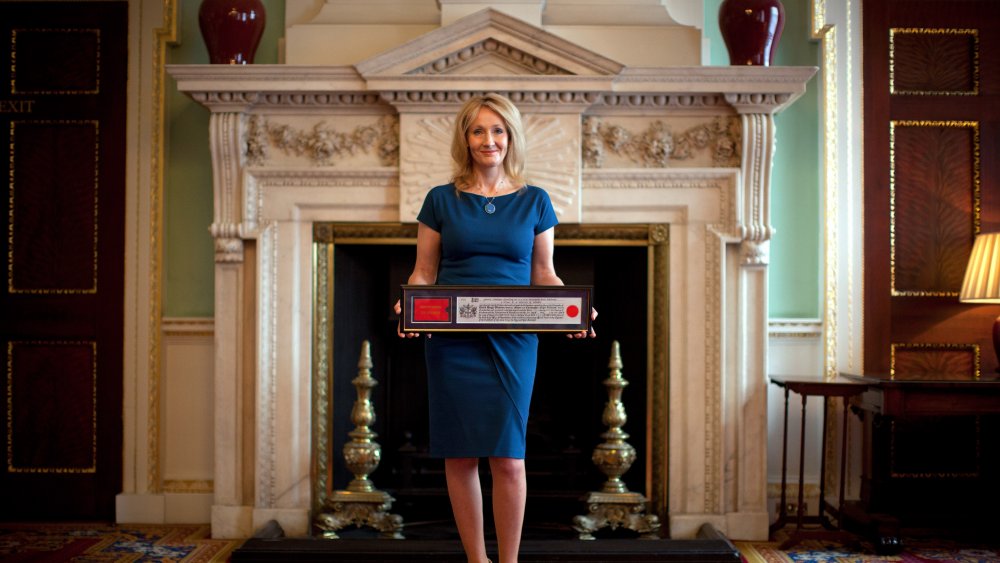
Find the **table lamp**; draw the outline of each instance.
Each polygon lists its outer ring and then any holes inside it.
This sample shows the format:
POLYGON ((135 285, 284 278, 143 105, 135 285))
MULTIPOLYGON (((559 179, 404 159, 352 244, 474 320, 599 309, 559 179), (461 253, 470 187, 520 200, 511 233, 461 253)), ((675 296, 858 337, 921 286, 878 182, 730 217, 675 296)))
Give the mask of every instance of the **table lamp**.
MULTIPOLYGON (((971 252, 959 296, 960 302, 973 303, 1000 303, 1000 232, 977 234, 971 252)), ((993 323, 993 340, 994 350, 1000 361, 1000 315, 993 323)))

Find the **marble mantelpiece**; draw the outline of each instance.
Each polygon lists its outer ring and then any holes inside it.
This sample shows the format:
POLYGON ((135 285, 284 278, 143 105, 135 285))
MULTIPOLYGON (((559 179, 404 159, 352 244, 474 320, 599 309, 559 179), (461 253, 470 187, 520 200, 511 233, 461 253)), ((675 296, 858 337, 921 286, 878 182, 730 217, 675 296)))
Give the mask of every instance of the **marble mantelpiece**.
POLYGON ((312 224, 317 221, 373 223, 411 222, 424 190, 447 179, 448 125, 459 104, 475 92, 498 91, 508 95, 521 106, 529 136, 529 174, 552 193, 562 223, 670 224, 668 351, 668 443, 666 482, 662 517, 672 538, 690 538, 707 521, 733 539, 765 539, 769 530, 766 502, 766 352, 770 174, 775 135, 773 116, 803 93, 814 67, 627 67, 505 15, 487 9, 354 66, 248 66, 170 65, 179 89, 209 108, 214 200, 212 234, 216 242, 215 299, 215 472, 212 528, 214 537, 244 537, 275 518, 289 535, 308 534, 311 508, 311 441, 312 224))

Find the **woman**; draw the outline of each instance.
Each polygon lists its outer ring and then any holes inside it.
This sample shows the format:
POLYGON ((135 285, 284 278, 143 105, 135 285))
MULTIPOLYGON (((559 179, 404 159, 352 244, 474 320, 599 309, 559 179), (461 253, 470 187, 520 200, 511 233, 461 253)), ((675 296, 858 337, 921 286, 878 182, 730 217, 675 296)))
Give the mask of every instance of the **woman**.
MULTIPOLYGON (((525 141, 520 113, 510 100, 496 93, 471 98, 457 114, 451 150, 455 173, 452 183, 431 189, 418 216, 417 257, 408 284, 517 285, 563 285, 553 266, 553 245, 556 216, 546 191, 526 184, 523 177, 525 141)), ((517 562, 526 499, 525 440, 527 418, 537 359, 538 335, 523 333, 477 333, 469 334, 439 334, 425 341, 430 419, 430 454, 444 459, 449 496, 468 562, 487 562, 483 526, 483 501, 478 472, 479 458, 488 456, 493 482, 493 507, 500 563, 517 562)), ((595 337, 593 330, 569 335, 576 338, 595 337)), ((400 332, 401 337, 412 337, 418 334, 400 332)))

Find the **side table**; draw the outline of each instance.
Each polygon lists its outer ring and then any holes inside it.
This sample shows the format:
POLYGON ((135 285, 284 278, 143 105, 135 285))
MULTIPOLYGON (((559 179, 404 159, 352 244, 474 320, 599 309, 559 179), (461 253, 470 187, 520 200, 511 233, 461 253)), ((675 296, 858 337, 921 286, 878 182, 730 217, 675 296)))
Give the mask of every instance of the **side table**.
MULTIPOLYGON (((1000 493, 1000 456, 998 447, 1000 431, 1000 376, 984 373, 980 379, 953 380, 922 374, 919 379, 903 372, 895 375, 840 373, 844 379, 867 385, 865 392, 850 399, 852 410, 860 415, 864 426, 862 447, 861 499, 847 503, 844 514, 845 526, 869 537, 878 554, 896 554, 903 550, 902 529, 907 528, 914 530, 971 533, 994 537, 1000 493), (938 469, 921 474, 897 469, 895 465, 901 446, 894 443, 894 424, 918 421, 931 422, 958 417, 981 417, 980 424, 988 422, 976 448, 985 457, 975 471, 967 475, 952 474, 948 469, 938 469)), ((906 452, 913 457, 924 455, 922 445, 911 444, 906 452)), ((928 437, 928 441, 948 439, 942 436, 928 437)))
POLYGON ((768 378, 774 384, 784 389, 784 428, 783 433, 781 499, 777 519, 770 527, 771 533, 789 523, 786 492, 787 482, 788 427, 789 399, 791 391, 801 396, 802 412, 799 461, 798 498, 795 532, 782 544, 781 549, 786 549, 805 539, 815 538, 853 541, 853 536, 842 529, 842 515, 845 499, 845 480, 847 453, 847 438, 848 398, 862 393, 868 388, 868 384, 839 377, 828 381, 808 376, 773 375, 768 378), (804 475, 806 436, 806 417, 807 399, 811 396, 823 397, 822 434, 818 513, 814 516, 806 516, 804 508, 804 475), (840 473, 838 506, 834 507, 826 501, 824 492, 826 471, 827 407, 830 397, 843 397, 843 425, 841 434, 840 473), (809 529, 803 528, 806 523, 819 524, 821 528, 809 529), (835 517, 836 527, 824 516, 825 512, 835 517))

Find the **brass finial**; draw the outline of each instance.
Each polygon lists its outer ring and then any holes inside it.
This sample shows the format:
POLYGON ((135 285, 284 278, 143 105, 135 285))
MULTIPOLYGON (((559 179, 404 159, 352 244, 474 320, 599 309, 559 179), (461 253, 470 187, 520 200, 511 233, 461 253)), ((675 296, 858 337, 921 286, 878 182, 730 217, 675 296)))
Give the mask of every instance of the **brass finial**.
POLYGON ((625 441, 630 436, 621 429, 628 419, 621 398, 622 392, 628 383, 622 376, 622 363, 618 341, 613 341, 611 358, 608 365, 611 374, 603 383, 608 390, 609 399, 605 406, 601 420, 609 429, 600 435, 606 441, 596 447, 592 456, 592 461, 608 478, 602 488, 603 493, 625 493, 629 490, 621 480, 621 476, 630 468, 636 457, 635 449, 625 441))
POLYGON ((338 538, 336 531, 350 524, 370 526, 380 531, 384 536, 402 540, 402 519, 399 515, 387 513, 394 500, 388 493, 376 489, 368 477, 377 467, 380 461, 381 447, 374 439, 377 434, 369 428, 375 422, 375 413, 370 399, 372 390, 378 383, 371 375, 372 364, 369 341, 365 340, 362 344, 358 365, 358 375, 351 381, 358 393, 351 412, 351 420, 356 426, 348 435, 352 438, 343 448, 345 464, 354 477, 345 490, 336 491, 326 500, 321 513, 315 518, 315 524, 325 538, 338 538))
POLYGON ((604 527, 615 529, 621 526, 638 532, 648 538, 655 538, 660 525, 657 515, 644 515, 646 498, 638 493, 629 492, 621 478, 630 468, 636 457, 635 449, 625 441, 630 436, 621 429, 628 419, 621 398, 622 392, 628 383, 622 375, 623 365, 618 341, 613 341, 611 356, 608 366, 610 373, 603 383, 608 390, 609 399, 603 411, 602 421, 609 429, 600 435, 605 441, 596 447, 591 460, 608 478, 601 491, 589 493, 585 501, 589 509, 589 514, 574 517, 574 528, 579 534, 580 539, 595 539, 592 533, 604 527))
POLYGON ((359 374, 351 381, 358 393, 351 412, 351 420, 355 425, 355 429, 348 433, 352 440, 345 444, 343 451, 346 466, 355 477, 348 485, 347 490, 355 492, 370 492, 374 490, 374 485, 368 477, 377 467, 380 461, 381 446, 373 439, 378 435, 369 428, 375 422, 375 414, 370 399, 372 389, 377 385, 377 381, 371 377, 372 364, 369 341, 365 340, 362 344, 361 354, 357 365, 359 374))

